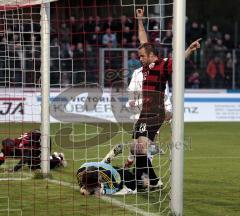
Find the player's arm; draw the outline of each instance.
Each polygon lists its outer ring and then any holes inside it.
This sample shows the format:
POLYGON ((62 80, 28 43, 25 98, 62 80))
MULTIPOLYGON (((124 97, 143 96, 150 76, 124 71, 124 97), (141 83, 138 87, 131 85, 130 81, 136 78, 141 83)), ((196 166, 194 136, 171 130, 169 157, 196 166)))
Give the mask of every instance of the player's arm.
POLYGON ((147 34, 144 27, 143 22, 144 10, 144 6, 143 9, 138 9, 136 10, 136 14, 138 21, 138 35, 140 43, 141 44, 147 43, 148 41, 147 34))
POLYGON ((126 102, 126 107, 131 108, 135 107, 136 105, 136 103, 138 91, 140 91, 140 89, 137 89, 137 87, 139 83, 140 82, 138 77, 137 74, 139 73, 139 69, 135 69, 132 76, 131 80, 127 89, 129 94, 129 98, 127 104, 126 102))
POLYGON ((165 94, 164 100, 165 114, 165 121, 170 121, 172 117, 172 104, 169 91, 169 86, 167 81, 166 85, 165 94))
POLYGON ((185 53, 185 58, 188 59, 194 51, 195 51, 200 48, 200 43, 199 42, 203 39, 201 38, 200 38, 196 40, 192 43, 190 45, 186 50, 185 53))

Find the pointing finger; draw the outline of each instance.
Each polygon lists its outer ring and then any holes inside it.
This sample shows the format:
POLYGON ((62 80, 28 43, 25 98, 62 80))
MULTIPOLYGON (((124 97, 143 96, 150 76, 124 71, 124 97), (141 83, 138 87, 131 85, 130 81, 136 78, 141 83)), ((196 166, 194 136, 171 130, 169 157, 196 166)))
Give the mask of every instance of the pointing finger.
POLYGON ((198 42, 199 42, 203 39, 201 38, 200 38, 195 41, 198 42))

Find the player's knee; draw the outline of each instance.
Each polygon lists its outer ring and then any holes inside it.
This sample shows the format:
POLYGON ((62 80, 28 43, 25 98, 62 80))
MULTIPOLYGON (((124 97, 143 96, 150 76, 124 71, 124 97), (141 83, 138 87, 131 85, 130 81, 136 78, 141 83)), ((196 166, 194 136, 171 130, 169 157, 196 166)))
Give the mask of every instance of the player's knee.
POLYGON ((147 155, 147 150, 148 142, 147 144, 146 140, 139 138, 138 140, 134 140, 134 141, 131 145, 131 154, 136 155, 147 155))

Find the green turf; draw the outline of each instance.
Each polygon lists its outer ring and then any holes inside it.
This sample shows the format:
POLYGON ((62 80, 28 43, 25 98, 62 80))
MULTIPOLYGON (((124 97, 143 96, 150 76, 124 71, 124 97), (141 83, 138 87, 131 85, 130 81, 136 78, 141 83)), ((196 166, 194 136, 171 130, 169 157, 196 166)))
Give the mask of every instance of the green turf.
MULTIPOLYGON (((0 181, 0 216, 11 215, 55 215, 137 215, 127 210, 130 207, 120 208, 110 203, 94 197, 88 198, 83 197, 74 187, 76 184, 75 173, 80 164, 84 162, 86 157, 90 161, 96 160, 103 157, 115 143, 120 143, 122 139, 127 144, 131 139, 131 134, 125 131, 131 131, 131 125, 122 125, 126 130, 120 130, 115 124, 109 125, 102 124, 85 126, 68 124, 63 125, 55 124, 51 124, 51 131, 54 151, 63 151, 68 159, 68 167, 56 169, 52 173, 53 179, 70 183, 72 187, 55 184, 39 179, 33 179, 18 181, 0 181), (65 128, 73 128, 72 132, 65 128), (100 142, 102 145, 95 145, 100 142), (3 211, 9 209, 12 211, 3 211), (58 134, 62 134, 61 138, 58 134)), ((185 148, 184 189, 184 215, 197 216, 240 215, 240 210, 239 206, 240 200, 240 177, 239 173, 240 157, 240 147, 239 143, 240 137, 240 123, 187 123, 185 129, 185 135, 186 139, 185 148)), ((136 196, 130 195, 123 197, 118 197, 114 196, 115 199, 130 205, 138 203, 138 208, 147 211, 155 213, 159 211, 160 202, 162 215, 167 215, 169 198, 168 195, 169 184, 167 171, 169 167, 167 156, 165 156, 160 159, 155 157, 154 162, 157 171, 164 175, 165 188, 160 195, 159 191, 155 191, 150 193, 143 192, 136 196), (160 162, 162 165, 162 170, 157 169, 160 162)), ((7 136, 16 137, 23 131, 38 127, 38 125, 24 124, 19 125, 9 124, 0 125, 1 139, 7 136)), ((168 126, 163 126, 160 141, 163 148, 167 151, 167 144, 170 138, 170 131, 168 126)), ((6 165, 0 167, 0 178, 7 177, 21 177, 20 174, 3 173, 6 165)), ((124 152, 124 157, 120 157, 114 161, 114 165, 120 165, 125 161, 128 150, 127 147, 124 152)), ((26 177, 29 172, 25 167, 22 177, 26 177)), ((10 160, 7 165, 11 166, 14 161, 10 160)))
POLYGON ((186 124, 186 136, 192 137, 191 151, 185 151, 185 159, 184 204, 184 209, 185 215, 207 215, 216 216, 214 215, 235 216, 240 215, 240 210, 239 206, 240 202, 240 176, 239 172, 240 160, 240 135, 239 131, 240 127, 240 123, 196 123, 194 124, 186 124))

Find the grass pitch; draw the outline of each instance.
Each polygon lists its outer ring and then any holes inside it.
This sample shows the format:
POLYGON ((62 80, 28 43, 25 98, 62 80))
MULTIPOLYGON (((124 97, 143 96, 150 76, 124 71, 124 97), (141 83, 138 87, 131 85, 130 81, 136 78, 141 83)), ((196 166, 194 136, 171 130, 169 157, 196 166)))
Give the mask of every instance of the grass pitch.
MULTIPOLYGON (((64 152, 68 161, 68 167, 55 169, 52 173, 52 178, 56 182, 39 179, 30 178, 34 174, 29 172, 28 168, 24 168, 23 172, 15 173, 9 173, 5 172, 7 167, 13 166, 16 161, 10 160, 4 165, 0 166, 0 179, 8 179, 19 178, 23 180, 10 180, 0 181, 0 216, 37 215, 54 215, 52 216, 85 215, 137 215, 134 203, 138 204, 139 215, 151 215, 146 212, 155 213, 159 212, 159 207, 162 215, 168 215, 169 210, 168 206, 169 198, 169 176, 167 171, 169 167, 168 159, 168 154, 159 159, 156 155, 154 158, 154 164, 155 168, 164 178, 165 187, 162 192, 156 191, 149 193, 143 192, 137 195, 120 196, 114 196, 112 202, 110 197, 107 201, 93 197, 84 197, 80 195, 76 182, 75 173, 79 166, 88 159, 88 161, 97 161, 103 157, 110 149, 114 145, 124 140, 125 145, 124 154, 118 157, 114 162, 115 165, 121 165, 125 161, 128 150, 127 146, 131 138, 131 134, 125 131, 131 131, 130 125, 122 125, 125 130, 114 125, 90 125, 86 126, 80 125, 64 125, 52 124, 51 131, 54 151, 59 151, 64 152), (126 204, 129 205, 122 208, 116 205, 116 201, 118 205, 126 204), (72 131, 65 128, 72 128, 72 131)), ((185 135, 186 139, 185 146, 184 189, 184 215, 195 216, 217 216, 221 215, 228 216, 240 215, 240 210, 239 206, 240 200, 240 177, 239 173, 240 159, 240 147, 239 143, 240 137, 240 123, 185 123, 185 135)), ((1 135, 1 139, 8 137, 17 137, 22 133, 39 126, 38 125, 26 124, 17 125, 9 124, 0 125, 1 135)), ((168 126, 163 126, 160 142, 162 147, 168 152, 168 148, 167 144, 170 139, 170 131, 168 126)))

